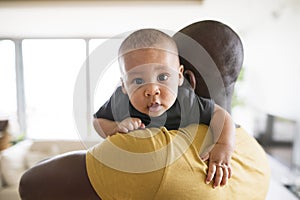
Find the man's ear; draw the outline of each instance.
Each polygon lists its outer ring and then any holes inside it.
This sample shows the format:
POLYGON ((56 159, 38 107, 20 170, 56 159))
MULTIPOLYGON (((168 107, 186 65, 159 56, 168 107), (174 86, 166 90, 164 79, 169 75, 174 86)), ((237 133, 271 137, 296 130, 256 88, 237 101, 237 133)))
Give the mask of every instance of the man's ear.
POLYGON ((122 78, 120 78, 122 85, 122 91, 124 94, 128 94, 127 93, 124 82, 122 78))
POLYGON ((180 65, 179 70, 179 81, 178 85, 181 86, 183 84, 184 80, 184 74, 183 76, 184 66, 182 65, 180 65))
POLYGON ((194 91, 196 88, 196 79, 194 74, 191 70, 187 70, 185 71, 184 72, 184 76, 186 76, 190 84, 194 91))

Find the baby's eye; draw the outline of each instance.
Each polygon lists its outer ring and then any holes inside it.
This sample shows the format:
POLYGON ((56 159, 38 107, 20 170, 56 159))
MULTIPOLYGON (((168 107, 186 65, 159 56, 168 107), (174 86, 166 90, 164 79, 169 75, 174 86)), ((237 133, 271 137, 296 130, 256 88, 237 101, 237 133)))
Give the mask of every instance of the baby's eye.
POLYGON ((166 81, 167 80, 169 76, 166 74, 160 74, 157 78, 158 81, 166 81))
POLYGON ((133 81, 133 83, 139 85, 144 83, 144 80, 141 78, 135 78, 133 81))

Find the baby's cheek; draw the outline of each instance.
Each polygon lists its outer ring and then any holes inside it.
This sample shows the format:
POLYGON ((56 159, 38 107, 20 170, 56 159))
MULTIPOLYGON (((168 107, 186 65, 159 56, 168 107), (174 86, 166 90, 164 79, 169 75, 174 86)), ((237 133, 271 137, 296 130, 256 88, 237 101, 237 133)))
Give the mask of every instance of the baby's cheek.
POLYGON ((143 110, 146 104, 147 104, 146 102, 143 94, 136 92, 132 94, 129 98, 131 103, 135 108, 136 109, 141 112, 145 112, 143 110))
POLYGON ((164 103, 169 106, 167 107, 169 108, 173 105, 176 100, 177 96, 177 94, 171 93, 167 93, 167 94, 163 96, 164 103))

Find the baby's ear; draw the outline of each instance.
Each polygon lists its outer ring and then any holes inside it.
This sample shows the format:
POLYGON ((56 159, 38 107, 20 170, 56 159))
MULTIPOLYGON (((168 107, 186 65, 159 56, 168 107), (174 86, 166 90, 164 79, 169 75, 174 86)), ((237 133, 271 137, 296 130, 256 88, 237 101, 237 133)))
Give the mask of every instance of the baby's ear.
POLYGON ((126 91, 124 82, 122 78, 120 78, 122 85, 122 92, 125 94, 127 94, 127 91, 126 91))
POLYGON ((184 74, 183 76, 184 66, 182 65, 180 65, 179 70, 179 81, 178 85, 181 86, 183 84, 184 80, 184 74))
POLYGON ((195 75, 191 70, 187 70, 184 72, 184 76, 186 76, 188 81, 189 81, 190 84, 193 90, 197 89, 196 88, 196 80, 195 75))

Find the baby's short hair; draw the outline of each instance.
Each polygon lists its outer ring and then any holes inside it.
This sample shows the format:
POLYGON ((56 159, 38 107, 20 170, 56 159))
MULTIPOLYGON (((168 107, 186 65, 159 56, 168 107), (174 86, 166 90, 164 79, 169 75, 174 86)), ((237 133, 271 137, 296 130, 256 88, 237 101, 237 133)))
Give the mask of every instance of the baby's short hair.
POLYGON ((172 37, 171 37, 165 33, 156 29, 140 29, 130 34, 122 43, 119 49, 119 56, 121 56, 134 50, 146 48, 155 48, 163 50, 169 51, 177 55, 178 55, 178 51, 177 46, 175 42, 172 37))

